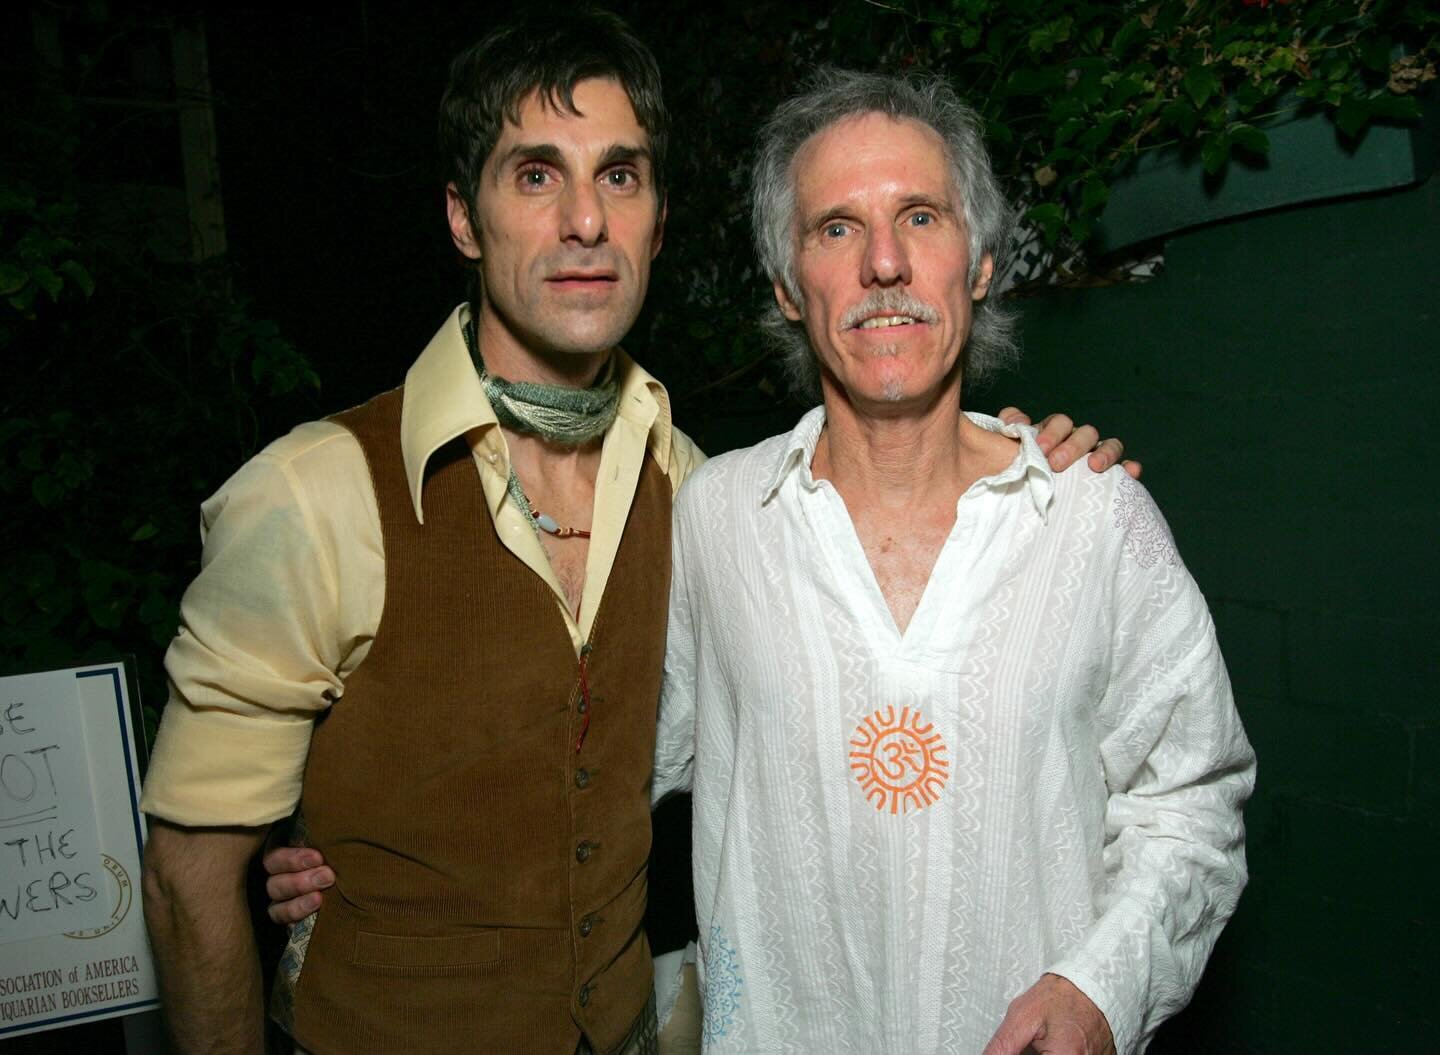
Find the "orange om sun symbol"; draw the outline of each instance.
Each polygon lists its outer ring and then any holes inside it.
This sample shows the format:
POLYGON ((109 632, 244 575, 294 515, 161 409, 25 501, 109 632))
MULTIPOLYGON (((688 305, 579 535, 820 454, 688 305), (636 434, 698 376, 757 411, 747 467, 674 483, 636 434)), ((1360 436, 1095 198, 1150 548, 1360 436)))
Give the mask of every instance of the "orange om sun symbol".
POLYGON ((890 813, 909 812, 911 808, 922 809, 936 801, 948 777, 947 748, 931 723, 922 725, 922 716, 908 707, 902 708, 897 721, 894 707, 887 707, 865 718, 857 727, 851 740, 850 765, 867 799, 882 811, 888 806, 890 813))

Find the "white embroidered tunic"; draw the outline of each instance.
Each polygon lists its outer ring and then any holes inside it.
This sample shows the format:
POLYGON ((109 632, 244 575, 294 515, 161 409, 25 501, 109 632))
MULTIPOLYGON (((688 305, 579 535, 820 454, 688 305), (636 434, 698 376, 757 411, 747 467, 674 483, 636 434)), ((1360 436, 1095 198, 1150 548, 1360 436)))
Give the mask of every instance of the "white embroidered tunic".
POLYGON ((839 493, 809 470, 824 414, 817 407, 789 434, 710 460, 677 496, 671 615, 656 767, 656 797, 693 783, 695 883, 707 1052, 980 1053, 1014 998, 1050 971, 1070 979, 1105 1012, 1121 1054, 1142 1049, 1158 1023, 1185 1004, 1245 881, 1241 808, 1253 784, 1254 758, 1235 710, 1207 608, 1149 494, 1122 471, 1051 473, 1030 431, 971 414, 978 425, 1022 440, 1013 464, 969 488, 907 632, 899 635, 839 493))

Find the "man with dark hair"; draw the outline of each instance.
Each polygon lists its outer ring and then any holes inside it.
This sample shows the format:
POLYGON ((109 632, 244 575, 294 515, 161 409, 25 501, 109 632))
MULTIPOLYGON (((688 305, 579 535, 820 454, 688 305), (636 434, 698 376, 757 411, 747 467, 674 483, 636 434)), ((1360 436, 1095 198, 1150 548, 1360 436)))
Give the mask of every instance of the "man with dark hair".
POLYGON ((262 1001, 242 877, 268 826, 296 810, 338 879, 324 912, 296 929, 282 964, 280 1009, 301 1048, 314 1052, 650 1052, 656 1047, 650 952, 641 926, 650 838, 648 797, 666 618, 671 497, 701 455, 671 424, 666 391, 616 346, 638 314, 664 227, 665 117, 654 58, 614 16, 589 11, 522 17, 456 58, 440 115, 450 236, 476 270, 476 294, 444 323, 397 389, 331 419, 304 424, 254 457, 204 505, 205 554, 166 662, 173 685, 143 801, 153 820, 143 883, 171 1033, 180 1050, 259 1051, 262 1001))
POLYGON ((649 842, 648 784, 664 634, 671 496, 699 455, 671 423, 665 390, 616 347, 638 313, 664 226, 660 165, 667 137, 658 70, 648 50, 613 16, 592 12, 514 22, 456 58, 440 115, 453 243, 476 267, 477 295, 449 317, 396 390, 330 420, 303 425, 256 456, 204 506, 204 567, 182 603, 182 628, 166 659, 174 689, 157 742, 144 805, 155 820, 146 857, 145 896, 172 1035, 182 1049, 259 1050, 263 1016, 242 877, 269 824, 300 808, 310 839, 343 878, 325 913, 286 953, 296 1041, 309 1051, 652 1051, 651 958, 642 927, 649 842))

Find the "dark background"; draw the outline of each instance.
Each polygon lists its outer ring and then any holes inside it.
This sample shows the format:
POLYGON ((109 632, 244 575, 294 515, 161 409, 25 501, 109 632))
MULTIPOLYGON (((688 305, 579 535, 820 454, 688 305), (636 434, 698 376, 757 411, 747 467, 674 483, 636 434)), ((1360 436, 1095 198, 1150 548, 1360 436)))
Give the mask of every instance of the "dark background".
MULTIPOLYGON (((1022 300, 1026 357, 1018 373, 969 398, 973 408, 1061 409, 1126 438, 1212 606, 1242 714, 1260 759, 1258 791, 1247 813, 1252 881, 1190 1008, 1163 1029, 1152 1052, 1437 1051, 1434 883, 1440 800, 1435 542, 1440 521, 1426 441, 1440 386, 1436 333, 1440 188, 1422 151, 1412 180, 1391 189, 1331 196, 1163 236, 1164 270, 1147 284, 1053 291, 1022 300)), ((197 560, 196 507, 247 455, 297 421, 344 408, 394 384, 463 291, 433 163, 433 115, 448 58, 491 24, 487 7, 368 3, 283 15, 256 7, 30 5, 31 30, 0 35, 6 95, 5 183, 35 189, 38 227, 78 245, 94 293, 66 285, 54 302, 0 317, 0 350, 9 365, 0 403, 3 605, 0 646, 7 669, 36 669, 124 651, 136 655, 147 704, 164 700, 158 661, 174 627, 174 605, 197 560), (205 30, 226 252, 193 262, 184 214, 181 135, 169 77, 171 15, 205 30)), ((742 197, 749 146, 760 117, 815 56, 890 67, 904 54, 904 24, 876 6, 764 2, 698 16, 658 3, 615 4, 657 52, 676 122, 670 171, 671 215, 649 302, 626 346, 672 389, 677 422, 713 453, 786 428, 798 414, 752 327, 768 289, 754 273, 742 197)), ((652 933, 659 949, 684 942, 689 898, 683 802, 658 816, 652 933)), ((7 1042, 13 1051, 118 1051, 118 1025, 107 1023, 7 1042)))

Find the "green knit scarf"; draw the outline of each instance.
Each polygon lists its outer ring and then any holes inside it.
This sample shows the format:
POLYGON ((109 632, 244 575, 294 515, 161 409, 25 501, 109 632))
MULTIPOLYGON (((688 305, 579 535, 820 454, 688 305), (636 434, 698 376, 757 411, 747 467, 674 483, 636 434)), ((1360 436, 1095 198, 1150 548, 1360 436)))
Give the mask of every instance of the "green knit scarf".
MULTIPOLYGON (((579 446, 600 437, 609 429, 617 414, 619 398, 615 359, 612 354, 594 384, 584 389, 530 382, 513 382, 489 374, 478 350, 474 323, 472 319, 462 327, 466 344, 478 373, 482 387, 500 423, 518 432, 534 435, 561 446, 579 446)), ((534 514, 512 466, 507 487, 507 493, 534 526, 534 514)))

